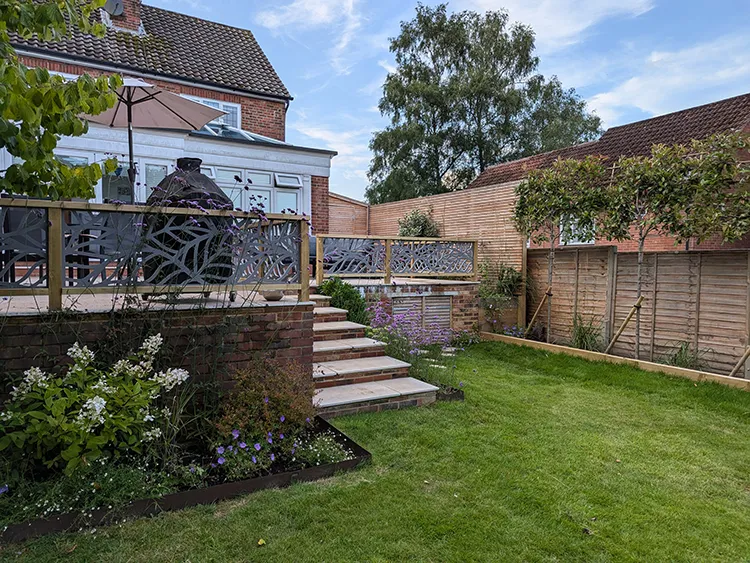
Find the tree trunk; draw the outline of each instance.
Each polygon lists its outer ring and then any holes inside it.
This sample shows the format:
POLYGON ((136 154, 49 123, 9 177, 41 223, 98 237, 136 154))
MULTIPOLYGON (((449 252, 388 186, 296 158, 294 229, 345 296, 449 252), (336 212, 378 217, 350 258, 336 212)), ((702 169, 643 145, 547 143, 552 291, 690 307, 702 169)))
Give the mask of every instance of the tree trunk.
MULTIPOLYGON (((550 250, 548 254, 548 288, 552 288, 555 253, 555 246, 554 231, 552 231, 550 239, 550 250)), ((547 321, 546 340, 549 344, 551 340, 551 326, 552 304, 552 296, 547 296, 547 321)))
MULTIPOLYGON (((638 250, 637 271, 637 291, 636 300, 638 301, 642 294, 642 277, 643 269, 644 247, 644 236, 640 234, 638 250)), ((640 335, 641 313, 641 307, 637 307, 636 312, 635 337, 635 358, 640 360, 640 335)))

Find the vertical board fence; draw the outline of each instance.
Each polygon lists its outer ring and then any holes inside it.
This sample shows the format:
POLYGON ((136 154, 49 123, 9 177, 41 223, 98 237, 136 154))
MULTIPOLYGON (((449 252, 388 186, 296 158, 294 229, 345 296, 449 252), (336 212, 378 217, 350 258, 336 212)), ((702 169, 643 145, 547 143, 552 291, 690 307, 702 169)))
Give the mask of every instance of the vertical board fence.
MULTIPOLYGON (((639 359, 662 362, 682 347, 688 347, 697 352, 703 369, 721 374, 729 374, 748 347, 750 328, 750 254, 746 251, 682 252, 645 253, 643 267, 640 342, 639 359)), ((637 298, 637 253, 617 253, 613 246, 557 250, 556 255, 552 289, 552 317, 550 329, 551 341, 561 344, 571 343, 573 335, 573 324, 576 316, 599 327, 603 343, 607 342, 627 316, 637 298)), ((533 250, 528 252, 528 275, 537 290, 528 309, 533 311, 547 285, 547 250, 533 250)), ((635 319, 626 328, 612 350, 612 354, 635 358, 635 319)), ((540 314, 536 323, 546 329, 546 314, 540 314)), ((745 366, 737 376, 750 377, 750 366, 745 366)))

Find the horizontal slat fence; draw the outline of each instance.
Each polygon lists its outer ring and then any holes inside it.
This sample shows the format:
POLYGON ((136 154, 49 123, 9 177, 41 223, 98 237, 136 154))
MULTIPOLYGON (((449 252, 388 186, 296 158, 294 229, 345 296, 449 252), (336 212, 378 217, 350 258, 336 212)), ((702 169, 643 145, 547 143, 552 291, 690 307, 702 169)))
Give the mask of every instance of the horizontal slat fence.
MULTIPOLYGON (((644 300, 641 310, 640 359, 662 362, 682 345, 688 345, 698 351, 704 370, 727 375, 740 359, 747 345, 750 326, 750 265, 748 251, 707 251, 700 252, 648 253, 644 255, 642 292, 644 300)), ((615 253, 613 248, 598 247, 559 250, 556 255, 553 283, 551 341, 563 344, 571 342, 573 323, 576 313, 586 320, 591 320, 600 328, 603 342, 608 341, 627 316, 636 300, 637 288, 637 253, 615 253)), ((528 255, 528 275, 537 291, 527 310, 534 312, 547 284, 547 250, 533 250, 528 255)), ((635 357, 635 319, 627 327, 611 352, 626 357, 635 357)), ((546 329, 546 310, 539 315, 538 324, 546 329)), ((750 368, 745 367, 738 375, 747 377, 750 368)))

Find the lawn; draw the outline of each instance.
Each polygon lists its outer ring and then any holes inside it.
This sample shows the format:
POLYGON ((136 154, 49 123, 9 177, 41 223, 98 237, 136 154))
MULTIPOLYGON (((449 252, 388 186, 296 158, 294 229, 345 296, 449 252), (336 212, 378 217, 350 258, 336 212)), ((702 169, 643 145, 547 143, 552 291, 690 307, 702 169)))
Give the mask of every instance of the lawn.
POLYGON ((315 484, 301 484, 285 490, 266 491, 210 507, 200 507, 85 534, 52 537, 5 548, 0 557, 30 561, 342 561, 346 560, 555 561, 699 560, 748 561, 750 553, 750 394, 711 384, 703 384, 498 343, 476 345, 457 359, 457 367, 466 387, 467 402, 335 419, 335 424, 374 454, 371 466, 315 484))

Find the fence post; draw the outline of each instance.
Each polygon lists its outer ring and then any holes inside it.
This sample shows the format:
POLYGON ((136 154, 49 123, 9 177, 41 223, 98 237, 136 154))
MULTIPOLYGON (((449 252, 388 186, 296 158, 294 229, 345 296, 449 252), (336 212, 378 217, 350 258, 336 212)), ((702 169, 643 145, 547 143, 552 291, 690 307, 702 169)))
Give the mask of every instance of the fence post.
POLYGON ((300 231, 301 235, 300 240, 300 280, 301 288, 299 294, 299 302, 305 302, 309 301, 310 291, 310 263, 309 232, 307 223, 303 220, 299 220, 300 231))
POLYGON ((318 289, 324 280, 324 239, 323 235, 316 235, 316 280, 318 289))
POLYGON ((50 310, 57 311, 62 310, 63 268, 63 238, 62 209, 59 207, 50 207, 48 210, 48 237, 47 244, 48 280, 48 306, 50 310))
POLYGON ((479 281, 478 262, 478 240, 474 240, 473 243, 473 281, 479 281))
POLYGON ((392 239, 385 239, 385 270, 384 285, 390 285, 392 280, 391 278, 392 274, 391 262, 392 248, 392 239))

